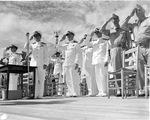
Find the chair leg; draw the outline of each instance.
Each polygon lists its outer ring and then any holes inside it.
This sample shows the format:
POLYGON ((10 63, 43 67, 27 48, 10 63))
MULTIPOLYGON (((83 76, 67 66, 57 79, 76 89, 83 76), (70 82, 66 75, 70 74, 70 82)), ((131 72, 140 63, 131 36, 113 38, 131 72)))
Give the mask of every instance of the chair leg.
POLYGON ((122 72, 124 72, 122 68, 121 73, 121 89, 122 95, 122 99, 124 99, 124 73, 122 72))
POLYGON ((138 76, 139 73, 137 71, 136 76, 136 96, 138 99, 139 93, 139 76, 138 78, 139 74, 138 76))
POLYGON ((109 92, 109 88, 107 94, 108 92, 108 100, 110 97, 109 92))
POLYGON ((124 99, 124 88, 122 86, 122 99, 124 99))
POLYGON ((53 97, 54 93, 54 86, 52 82, 52 89, 51 94, 53 97))
MULTIPOLYGON (((128 85, 129 80, 125 78, 124 83, 124 93, 126 99, 127 97, 127 93, 130 93, 129 92, 128 88, 125 86, 129 86, 128 85), (128 90, 128 92, 126 91, 128 90), (126 82, 126 80, 127 80, 127 81, 126 82), (126 90, 126 88, 127 88, 127 89, 126 90)), ((127 77, 127 76, 126 75, 126 77, 127 77)))
POLYGON ((108 100, 110 98, 109 87, 109 74, 107 72, 107 90, 108 100))
POLYGON ((64 96, 66 96, 66 90, 67 92, 66 87, 65 83, 64 82, 64 96))
POLYGON ((145 98, 147 99, 148 98, 147 89, 147 68, 145 66, 145 98))
POLYGON ((148 98, 147 87, 145 87, 145 98, 147 99, 148 98))
POLYGON ((148 98, 147 87, 147 77, 145 75, 145 98, 147 99, 148 98))
POLYGON ((59 90, 61 85, 58 83, 56 85, 56 95, 58 95, 60 91, 59 90))
MULTIPOLYGON (((125 98, 127 98, 127 90, 125 88, 124 91, 125 98)), ((129 94, 129 91, 128 92, 129 94)))

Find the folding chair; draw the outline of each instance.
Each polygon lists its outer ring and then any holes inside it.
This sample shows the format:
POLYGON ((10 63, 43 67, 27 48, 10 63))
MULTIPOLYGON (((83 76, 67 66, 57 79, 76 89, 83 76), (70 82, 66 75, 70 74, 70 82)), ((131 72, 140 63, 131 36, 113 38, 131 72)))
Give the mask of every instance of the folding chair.
POLYGON ((86 78, 84 78, 80 84, 80 95, 83 96, 87 95, 88 93, 87 85, 86 80, 86 78))
POLYGON ((150 87, 150 65, 146 65, 144 66, 145 72, 145 97, 147 100, 148 96, 148 91, 150 87))
POLYGON ((123 61, 122 59, 123 66, 122 68, 115 72, 108 72, 107 75, 107 90, 108 98, 110 98, 110 92, 108 91, 112 90, 116 90, 114 91, 121 90, 122 98, 123 100, 125 95, 125 99, 127 96, 127 92, 132 91, 136 91, 136 95, 138 98, 138 79, 139 81, 138 75, 139 73, 138 68, 139 52, 139 46, 135 47, 137 48, 132 48, 126 51, 123 51, 123 56, 122 54, 123 61), (121 82, 121 86, 118 86, 117 82, 121 82), (132 62, 135 64, 130 64, 132 62), (135 56, 135 57, 132 56, 136 55, 135 56), (115 76, 120 76, 118 77, 115 76))
POLYGON ((45 84, 45 88, 44 95, 47 96, 53 96, 54 94, 54 83, 52 82, 53 76, 51 75, 47 75, 49 76, 46 76, 45 84))
POLYGON ((61 77, 58 73, 55 77, 55 78, 56 92, 58 96, 59 94, 57 93, 61 93, 61 95, 66 95, 67 87, 66 83, 64 82, 59 82, 59 77, 61 77))

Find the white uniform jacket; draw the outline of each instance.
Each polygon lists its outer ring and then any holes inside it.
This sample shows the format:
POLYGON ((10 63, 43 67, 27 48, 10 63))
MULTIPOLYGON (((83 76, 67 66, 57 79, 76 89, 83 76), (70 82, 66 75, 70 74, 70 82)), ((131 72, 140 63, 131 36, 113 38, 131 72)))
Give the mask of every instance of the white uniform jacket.
POLYGON ((62 46, 60 42, 57 46, 58 49, 65 51, 65 57, 64 66, 69 66, 73 65, 78 64, 81 69, 82 63, 82 54, 81 49, 78 43, 77 43, 73 41, 72 41, 67 44, 63 44, 62 46))
MULTIPOLYGON (((47 44, 42 42, 35 42, 31 44, 30 47, 31 52, 32 52, 30 57, 31 57, 30 65, 32 66, 43 67, 44 64, 46 64, 47 66, 48 62, 48 51, 47 44)), ((28 47, 26 45, 28 44, 25 44, 25 47, 28 47)))
POLYGON ((93 48, 93 54, 92 61, 92 65, 95 65, 101 63, 108 62, 109 60, 109 55, 108 50, 110 46, 109 45, 108 41, 102 40, 101 38, 97 39, 99 38, 95 39, 91 42, 86 45, 94 47, 93 48))
POLYGON ((8 64, 19 65, 21 65, 21 55, 15 52, 13 53, 14 52, 10 53, 7 53, 6 49, 5 51, 4 49, 3 56, 9 59, 8 64))
POLYGON ((91 67, 92 65, 92 60, 93 52, 92 47, 84 46, 86 47, 82 48, 83 56, 83 64, 88 67, 91 67))

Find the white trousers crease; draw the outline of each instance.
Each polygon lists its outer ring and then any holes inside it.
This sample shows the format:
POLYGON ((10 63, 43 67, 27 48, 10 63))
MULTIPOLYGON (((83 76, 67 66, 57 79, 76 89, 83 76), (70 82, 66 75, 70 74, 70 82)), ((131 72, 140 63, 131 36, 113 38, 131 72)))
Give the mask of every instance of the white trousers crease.
POLYGON ((95 69, 96 82, 99 94, 100 93, 107 93, 107 72, 108 68, 104 66, 104 63, 102 63, 94 65, 95 69))
POLYGON ((36 73, 35 87, 35 98, 39 98, 43 97, 44 93, 44 88, 45 74, 45 70, 42 68, 37 68, 36 73))
POLYGON ((89 93, 87 93, 91 95, 95 95, 99 92, 98 91, 95 78, 95 73, 94 75, 95 72, 93 71, 95 71, 93 66, 90 67, 86 66, 85 67, 86 80, 87 84, 88 90, 89 93))
POLYGON ((73 65, 69 66, 65 66, 66 81, 66 82, 68 89, 68 93, 66 94, 71 95, 78 95, 76 96, 80 95, 80 85, 79 87, 80 82, 80 78, 76 70, 75 71, 75 66, 73 65))
MULTIPOLYGON (((62 95, 62 92, 58 92, 60 91, 63 91, 63 86, 61 84, 58 89, 58 91, 57 95, 58 93, 58 95, 62 95)), ((62 73, 59 73, 59 79, 58 83, 63 83, 62 73)))

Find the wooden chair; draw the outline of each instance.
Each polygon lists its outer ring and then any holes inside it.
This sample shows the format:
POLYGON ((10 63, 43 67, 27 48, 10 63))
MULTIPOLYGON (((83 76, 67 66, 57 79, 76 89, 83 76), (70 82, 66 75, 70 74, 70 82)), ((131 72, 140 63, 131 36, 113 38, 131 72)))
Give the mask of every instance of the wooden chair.
POLYGON ((54 94, 54 83, 52 81, 53 76, 51 75, 47 76, 46 75, 45 85, 44 89, 45 88, 44 92, 44 96, 53 96, 54 94))
POLYGON ((60 93, 62 93, 60 94, 65 96, 67 92, 66 93, 67 89, 66 83, 57 83, 57 96, 59 92, 60 93))
POLYGON ((83 96, 87 95, 88 94, 88 90, 86 80, 86 78, 84 78, 80 84, 80 95, 83 96))
POLYGON ((146 65, 144 66, 145 70, 145 97, 147 100, 148 96, 148 91, 150 87, 150 65, 146 65))
POLYGON ((59 95, 58 93, 62 93, 60 94, 65 96, 66 95, 67 87, 66 83, 64 82, 60 83, 59 80, 60 75, 59 74, 55 76, 55 80, 56 90, 56 94, 59 95))
POLYGON ((139 81, 138 76, 139 73, 138 68, 139 52, 139 46, 135 47, 137 48, 132 48, 126 51, 123 51, 122 59, 123 63, 123 67, 117 71, 115 72, 108 72, 107 77, 107 90, 108 98, 110 98, 110 92, 108 91, 112 90, 116 90, 114 91, 121 90, 122 99, 124 99, 124 96, 127 97, 127 92, 134 91, 136 91, 136 96, 138 96, 138 79, 139 81), (118 86, 117 82, 121 82, 121 86, 118 86), (132 62, 135 64, 130 64, 132 62), (136 55, 135 56, 135 57, 132 56, 136 55))

